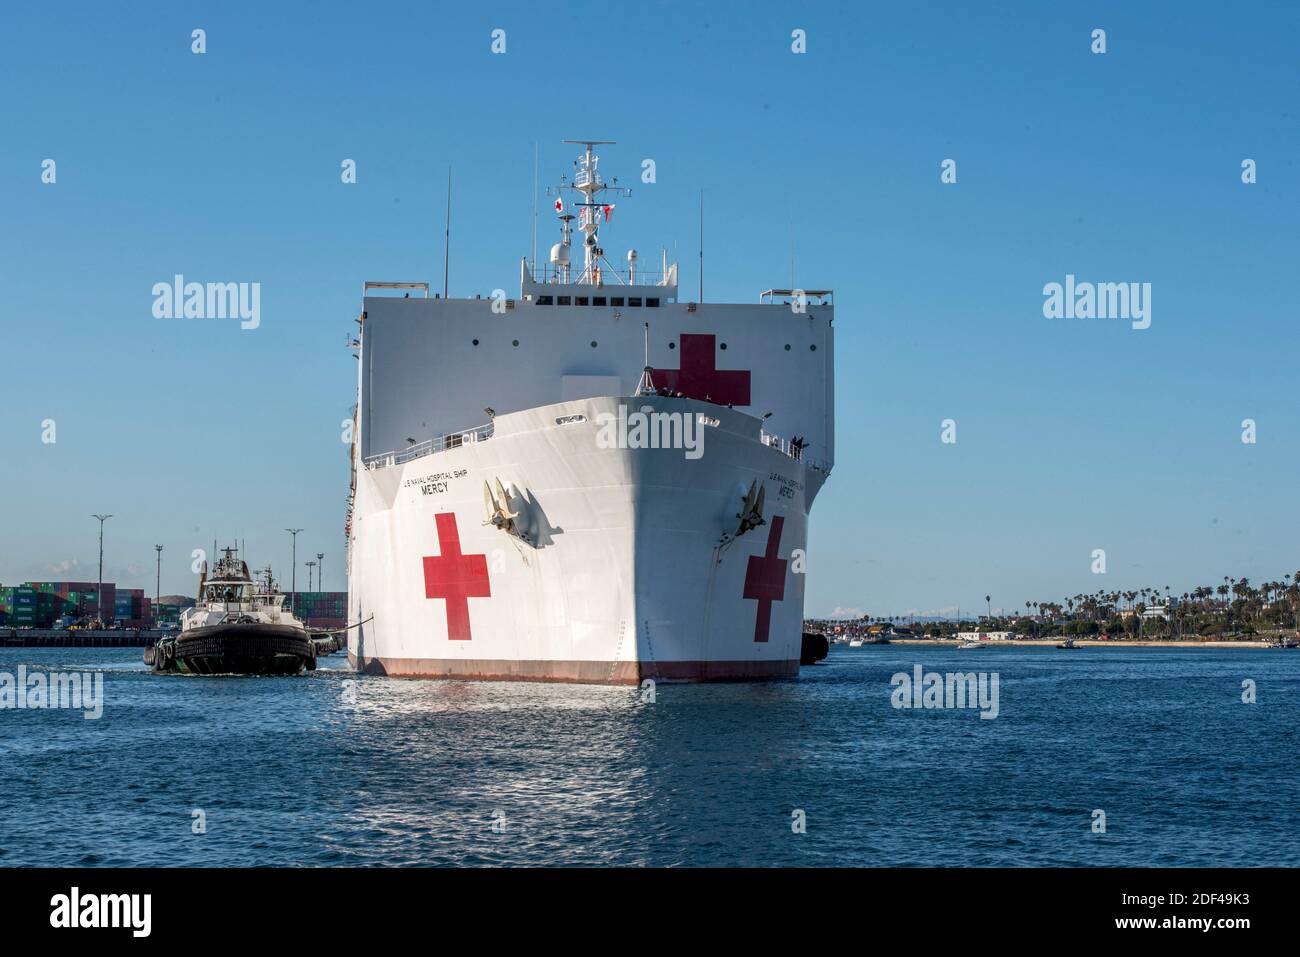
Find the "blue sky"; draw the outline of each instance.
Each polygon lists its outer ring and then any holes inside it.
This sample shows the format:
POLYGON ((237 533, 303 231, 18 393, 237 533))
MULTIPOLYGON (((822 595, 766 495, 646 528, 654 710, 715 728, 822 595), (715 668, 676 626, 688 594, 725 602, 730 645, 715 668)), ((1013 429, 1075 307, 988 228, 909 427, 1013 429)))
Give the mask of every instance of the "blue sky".
POLYGON ((696 192, 709 196, 708 299, 742 301, 788 280, 793 230, 798 284, 836 290, 838 463, 814 511, 809 553, 808 612, 850 608, 878 614, 1054 599, 1085 590, 1271 578, 1299 568, 1296 296, 1300 14, 1294 4, 1102 3, 707 5, 366 4, 29 4, 8 11, 0 42, 0 274, 6 347, 0 360, 0 580, 95 577, 96 511, 109 511, 105 578, 153 589, 153 543, 166 545, 163 591, 191 592, 190 549, 241 536, 253 561, 288 566, 288 525, 304 527, 298 554, 325 552, 325 586, 342 590, 347 463, 338 428, 354 400, 355 362, 346 348, 365 278, 439 279, 446 167, 457 170, 451 294, 510 288, 529 245, 534 143, 540 144, 543 182, 570 168, 569 137, 616 139, 601 168, 632 181, 644 156, 656 159, 658 178, 619 209, 620 244, 676 249, 693 288, 696 192), (150 288, 174 275, 261 282, 263 327, 155 321, 150 288), (1044 318, 1042 287, 1070 274, 1092 281, 1152 283, 1152 325, 1044 318), (341 159, 358 161, 358 184, 339 184, 341 159), (1107 550, 1107 575, 1090 573, 1092 549, 1107 550), (958 183, 940 184, 940 163, 956 159, 958 183), (792 29, 807 30, 807 54, 790 52, 792 29), (207 54, 189 52, 194 28, 207 30, 207 54), (939 442, 944 418, 957 420, 957 444, 939 442), (1107 53, 1090 53, 1092 29, 1107 30, 1107 53), (492 29, 506 30, 506 55, 489 52, 492 29), (57 184, 41 184, 42 159, 56 159, 57 184), (1258 183, 1241 183, 1242 159, 1258 162, 1258 183), (1257 420, 1258 442, 1241 443, 1242 419, 1257 420), (57 443, 41 443, 43 420, 56 421, 57 443))

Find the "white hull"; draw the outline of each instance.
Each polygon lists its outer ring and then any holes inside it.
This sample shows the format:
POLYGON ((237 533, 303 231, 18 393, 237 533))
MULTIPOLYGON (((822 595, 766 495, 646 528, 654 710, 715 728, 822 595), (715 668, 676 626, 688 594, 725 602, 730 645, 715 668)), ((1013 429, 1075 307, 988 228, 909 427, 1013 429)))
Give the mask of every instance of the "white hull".
POLYGON ((564 402, 499 416, 491 438, 357 473, 350 561, 349 655, 354 667, 368 672, 421 677, 545 680, 632 684, 645 680, 716 680, 790 677, 798 673, 802 630, 807 513, 826 474, 761 441, 757 417, 692 399, 607 397, 564 402), (718 425, 704 428, 702 454, 693 460, 680 448, 601 448, 597 437, 601 415, 616 415, 620 407, 705 415, 718 425), (504 485, 528 542, 486 523, 483 482, 504 485), (765 524, 721 546, 733 528, 746 490, 755 479, 766 488, 765 524), (556 423, 574 415, 586 421, 556 423))

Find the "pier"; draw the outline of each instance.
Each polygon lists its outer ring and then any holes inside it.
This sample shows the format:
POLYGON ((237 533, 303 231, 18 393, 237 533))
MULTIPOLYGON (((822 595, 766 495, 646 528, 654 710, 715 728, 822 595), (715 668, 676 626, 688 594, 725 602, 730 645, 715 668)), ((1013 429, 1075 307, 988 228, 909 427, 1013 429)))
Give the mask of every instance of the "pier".
POLYGON ((0 647, 145 647, 151 645, 164 635, 176 633, 157 629, 28 629, 0 628, 0 647))

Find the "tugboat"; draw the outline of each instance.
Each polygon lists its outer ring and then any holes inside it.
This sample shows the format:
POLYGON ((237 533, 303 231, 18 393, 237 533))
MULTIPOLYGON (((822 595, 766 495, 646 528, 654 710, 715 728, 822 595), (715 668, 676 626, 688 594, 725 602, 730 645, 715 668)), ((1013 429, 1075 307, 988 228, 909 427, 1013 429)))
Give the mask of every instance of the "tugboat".
POLYGON ((206 561, 202 567, 197 605, 182 613, 180 634, 162 638, 153 646, 145 649, 144 661, 156 671, 208 675, 219 674, 292 676, 315 668, 318 647, 302 621, 284 606, 288 596, 278 590, 268 567, 255 582, 245 561, 238 557, 234 548, 225 548, 209 579, 206 561))
POLYGON ((812 665, 828 657, 830 642, 824 634, 812 632, 803 632, 801 647, 801 665, 812 665))

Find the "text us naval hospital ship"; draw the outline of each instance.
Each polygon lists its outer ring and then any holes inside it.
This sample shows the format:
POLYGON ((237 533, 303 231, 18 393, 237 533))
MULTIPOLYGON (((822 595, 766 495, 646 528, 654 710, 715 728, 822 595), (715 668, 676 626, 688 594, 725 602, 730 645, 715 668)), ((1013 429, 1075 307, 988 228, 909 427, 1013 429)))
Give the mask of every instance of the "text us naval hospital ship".
POLYGON ((349 538, 349 657, 359 670, 387 675, 635 684, 645 679, 693 681, 789 677, 800 665, 808 511, 833 462, 833 307, 829 291, 767 290, 754 305, 679 301, 677 264, 645 272, 631 250, 624 270, 607 259, 600 235, 626 189, 602 181, 592 140, 584 145, 572 180, 553 191, 562 237, 544 264, 522 260, 519 300, 431 298, 425 283, 367 283, 362 312, 349 538), (570 261, 574 219, 582 246, 581 266, 570 261))

